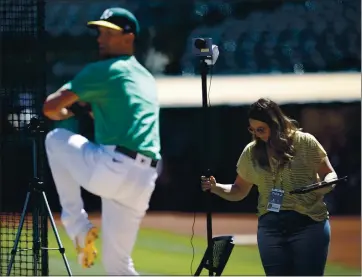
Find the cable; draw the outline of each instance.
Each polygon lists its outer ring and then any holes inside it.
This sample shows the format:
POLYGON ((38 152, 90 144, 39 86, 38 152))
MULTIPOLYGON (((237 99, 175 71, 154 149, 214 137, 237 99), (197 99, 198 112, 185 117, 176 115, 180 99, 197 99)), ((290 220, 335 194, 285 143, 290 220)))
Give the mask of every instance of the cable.
POLYGON ((209 89, 207 94, 209 102, 208 105, 209 103, 209 107, 211 107, 211 103, 209 95, 210 94, 211 86, 212 76, 213 76, 212 72, 213 66, 211 66, 210 71, 210 78, 209 85, 209 89))
POLYGON ((190 269, 191 276, 193 276, 193 263, 195 255, 195 251, 193 243, 194 232, 194 228, 196 219, 196 211, 194 210, 193 222, 192 227, 192 233, 190 241, 192 249, 192 258, 191 262, 190 269))
MULTIPOLYGON (((190 242, 192 249, 192 257, 190 267, 190 271, 192 277, 193 275, 193 263, 195 255, 195 251, 193 243, 193 238, 195 233, 194 230, 196 219, 196 212, 194 208, 193 217, 192 232, 190 240, 190 242)), ((211 103, 209 95, 210 95, 211 87, 212 76, 213 76, 212 72, 213 66, 211 66, 210 69, 210 76, 209 87, 207 95, 208 99, 208 106, 211 107, 211 103)))

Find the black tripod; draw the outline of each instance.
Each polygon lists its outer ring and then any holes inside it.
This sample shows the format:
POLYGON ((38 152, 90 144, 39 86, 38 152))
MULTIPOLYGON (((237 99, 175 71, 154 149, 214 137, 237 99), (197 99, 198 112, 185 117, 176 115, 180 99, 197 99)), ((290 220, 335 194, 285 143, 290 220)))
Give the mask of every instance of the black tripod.
MULTIPOLYGON (((203 132, 204 136, 204 144, 202 156, 203 156, 203 163, 205 166, 205 173, 206 171, 205 177, 210 177, 210 170, 207 165, 209 158, 206 154, 210 149, 206 143, 208 142, 207 135, 211 129, 210 122, 210 118, 208 106, 207 80, 209 68, 204 58, 200 58, 200 69, 202 85, 202 98, 203 116, 204 128, 203 132)), ((212 219, 211 206, 212 208, 211 201, 211 192, 207 192, 207 211, 206 215, 207 219, 206 218, 207 230, 207 237, 208 247, 206 260, 208 264, 213 264, 213 252, 212 229, 212 219)), ((209 276, 213 276, 211 269, 209 269, 209 276)))
MULTIPOLYGON (((211 192, 207 192, 206 195, 207 199, 206 203, 207 211, 206 215, 207 233, 207 248, 201 261, 194 275, 195 276, 199 276, 204 268, 208 270, 210 276, 221 276, 222 273, 231 254, 234 247, 234 240, 233 236, 219 236, 213 238, 212 231, 212 214, 211 210, 212 204, 211 202, 212 198, 211 192)), ((211 129, 211 124, 208 101, 207 82, 207 75, 209 71, 209 66, 206 60, 210 60, 210 57, 206 56, 202 56, 200 60, 200 68, 202 87, 202 93, 203 129, 203 142, 202 161, 204 166, 204 174, 201 178, 206 178, 210 177, 210 170, 208 166, 210 159, 208 155, 210 149, 208 135, 211 129)))
MULTIPOLYGON (((59 250, 63 258, 68 275, 72 276, 71 270, 65 255, 65 249, 62 244, 49 206, 45 192, 45 186, 43 181, 37 177, 38 173, 37 162, 38 144, 42 137, 41 134, 44 133, 44 122, 36 117, 32 118, 28 128, 31 134, 32 140, 33 175, 33 179, 29 182, 29 186, 19 224, 15 240, 7 270, 7 276, 10 276, 15 257, 18 250, 18 246, 30 199, 32 198, 33 202, 32 216, 33 232, 33 249, 20 249, 19 251, 33 250, 33 275, 38 276, 38 264, 40 257, 42 260, 42 265, 48 264, 48 250, 59 250), (40 224, 46 228, 47 231, 47 219, 49 217, 59 248, 48 248, 46 237, 41 238, 39 234, 39 217, 43 220, 40 224)), ((42 266, 42 276, 48 276, 48 266, 42 266)), ((47 237, 47 232, 43 232, 47 237)))

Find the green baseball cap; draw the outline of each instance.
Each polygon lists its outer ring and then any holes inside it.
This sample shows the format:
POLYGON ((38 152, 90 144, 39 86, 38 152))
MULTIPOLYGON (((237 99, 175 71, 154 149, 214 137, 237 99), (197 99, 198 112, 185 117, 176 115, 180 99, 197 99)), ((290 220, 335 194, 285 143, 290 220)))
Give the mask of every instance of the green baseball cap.
POLYGON ((90 21, 87 25, 91 28, 98 27, 96 26, 101 26, 109 28, 116 30, 121 30, 126 33, 133 33, 138 36, 140 28, 138 21, 134 15, 130 11, 123 8, 109 8, 104 11, 99 20, 94 21, 90 21))

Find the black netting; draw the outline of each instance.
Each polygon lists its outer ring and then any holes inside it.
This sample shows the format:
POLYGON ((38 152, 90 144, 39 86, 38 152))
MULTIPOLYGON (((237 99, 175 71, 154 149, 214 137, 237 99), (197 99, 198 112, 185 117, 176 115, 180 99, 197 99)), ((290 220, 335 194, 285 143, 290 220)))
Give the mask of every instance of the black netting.
MULTIPOLYGON (((12 266, 11 275, 14 276, 27 276, 42 275, 42 267, 43 269, 41 250, 39 253, 39 258, 34 260, 34 255, 33 251, 34 245, 34 236, 37 231, 40 235, 44 231, 41 223, 39 224, 33 224, 33 217, 29 215, 25 218, 20 237, 16 255, 12 266)), ((17 213, 1 213, 0 216, 1 220, 0 227, 0 246, 1 250, 0 261, 0 271, 2 276, 6 276, 9 264, 11 251, 13 248, 20 222, 21 215, 17 213)), ((42 217, 39 217, 39 221, 41 221, 42 217)))
MULTIPOLYGON (((42 178, 44 174, 44 156, 41 148, 32 155, 33 144, 35 140, 40 146, 41 136, 35 137, 31 135, 27 127, 33 117, 39 115, 46 90, 44 36, 44 2, 39 0, 0 0, 0 110, 1 114, 0 137, 0 149, 1 153, 0 172, 1 181, 0 190, 0 274, 3 276, 7 275, 7 270, 19 225, 30 181, 34 174, 42 178)), ((11 275, 23 276, 48 275, 47 252, 39 250, 38 260, 34 260, 34 250, 39 246, 47 247, 47 219, 42 206, 36 197, 31 197, 26 211, 26 215, 19 240, 17 250, 12 268, 11 275)))

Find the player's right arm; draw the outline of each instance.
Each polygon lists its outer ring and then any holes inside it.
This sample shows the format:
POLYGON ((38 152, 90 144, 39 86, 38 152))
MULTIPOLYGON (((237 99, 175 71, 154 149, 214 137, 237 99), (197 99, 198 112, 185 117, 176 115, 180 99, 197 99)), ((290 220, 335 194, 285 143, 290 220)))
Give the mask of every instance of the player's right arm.
POLYGON ((237 175, 236 180, 235 178, 234 184, 223 184, 217 183, 215 178, 212 176, 209 178, 202 177, 201 182, 202 189, 205 191, 208 190, 226 200, 231 201, 239 201, 244 199, 249 193, 253 185, 253 184, 245 180, 241 176, 237 175))
POLYGON ((69 118, 73 116, 73 112, 72 114, 66 107, 70 106, 78 100, 78 96, 76 95, 72 92, 66 89, 60 88, 60 89, 53 93, 48 96, 43 106, 43 112, 45 116, 52 120, 64 120, 69 118))

